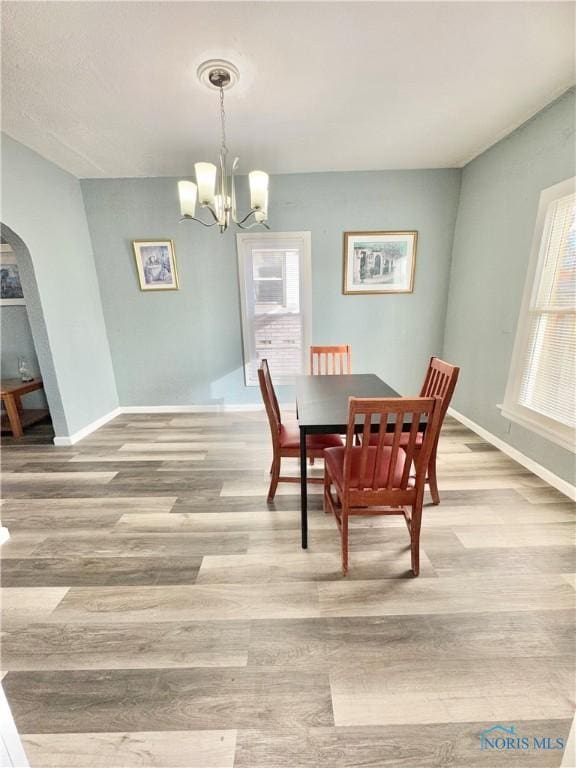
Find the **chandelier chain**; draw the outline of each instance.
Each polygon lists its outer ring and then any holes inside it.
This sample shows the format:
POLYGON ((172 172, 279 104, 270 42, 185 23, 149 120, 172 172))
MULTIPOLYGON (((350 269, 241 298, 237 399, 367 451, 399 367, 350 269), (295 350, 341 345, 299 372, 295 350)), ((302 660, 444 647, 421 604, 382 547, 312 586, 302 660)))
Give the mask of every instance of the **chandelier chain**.
POLYGON ((228 149, 226 143, 226 118, 224 104, 224 91, 223 87, 220 87, 220 107, 221 129, 221 150, 224 155, 228 154, 228 149))

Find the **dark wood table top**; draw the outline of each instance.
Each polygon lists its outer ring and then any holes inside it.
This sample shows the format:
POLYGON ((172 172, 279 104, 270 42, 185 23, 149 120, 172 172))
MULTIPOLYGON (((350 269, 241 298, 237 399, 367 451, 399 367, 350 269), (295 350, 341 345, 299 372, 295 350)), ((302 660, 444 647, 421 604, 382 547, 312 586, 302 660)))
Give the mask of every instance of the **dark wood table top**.
POLYGON ((349 374, 351 375, 301 376, 296 377, 296 400, 299 425, 305 428, 307 432, 345 432, 348 421, 348 397, 385 398, 401 397, 396 391, 374 374, 349 374))

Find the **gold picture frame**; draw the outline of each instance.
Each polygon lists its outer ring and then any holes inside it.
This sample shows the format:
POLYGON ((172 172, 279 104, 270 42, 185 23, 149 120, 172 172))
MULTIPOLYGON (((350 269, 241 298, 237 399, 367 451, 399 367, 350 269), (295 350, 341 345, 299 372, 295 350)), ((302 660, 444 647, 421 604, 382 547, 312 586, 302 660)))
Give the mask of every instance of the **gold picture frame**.
POLYGON ((413 292, 418 235, 418 231, 361 231, 361 232, 343 232, 343 294, 348 295, 360 294, 365 295, 376 295, 413 292))
POLYGON ((174 245, 172 240, 136 240, 132 241, 137 270, 141 291, 178 290, 179 284, 174 245))

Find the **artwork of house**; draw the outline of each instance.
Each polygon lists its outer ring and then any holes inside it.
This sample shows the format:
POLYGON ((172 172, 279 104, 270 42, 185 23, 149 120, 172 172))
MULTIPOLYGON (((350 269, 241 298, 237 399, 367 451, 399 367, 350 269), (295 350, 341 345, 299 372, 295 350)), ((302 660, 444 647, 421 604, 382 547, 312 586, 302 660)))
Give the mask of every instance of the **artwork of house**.
POLYGON ((390 284, 396 282, 405 282, 405 275, 407 258, 407 243, 403 241, 388 243, 374 243, 368 242, 355 246, 353 251, 354 261, 353 275, 355 284, 390 284))
POLYGON ((413 292, 417 238, 417 232, 412 231, 404 232, 344 232, 343 275, 343 293, 348 294, 356 293, 376 294, 413 292))

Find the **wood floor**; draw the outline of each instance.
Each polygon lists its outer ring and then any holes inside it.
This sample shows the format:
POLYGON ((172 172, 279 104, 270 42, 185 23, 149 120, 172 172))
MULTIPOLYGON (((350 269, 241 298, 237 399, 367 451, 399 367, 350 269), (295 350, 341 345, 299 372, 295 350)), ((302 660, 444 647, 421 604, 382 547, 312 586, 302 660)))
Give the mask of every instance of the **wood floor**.
POLYGON ((34 427, 22 441, 3 439, 3 521, 13 536, 2 548, 2 683, 32 768, 232 768, 326 768, 560 766, 563 751, 556 749, 482 750, 479 732, 494 725, 514 726, 516 737, 567 738, 574 706, 574 504, 454 421, 447 420, 440 445, 439 476, 442 504, 424 508, 421 577, 411 578, 408 534, 401 519, 368 518, 352 521, 350 575, 341 577, 338 534, 334 521, 322 512, 318 486, 311 489, 309 551, 300 550, 297 485, 282 485, 274 505, 265 504, 271 450, 263 413, 121 416, 72 448, 53 448, 46 427, 34 427))

